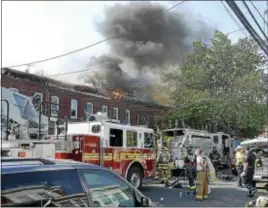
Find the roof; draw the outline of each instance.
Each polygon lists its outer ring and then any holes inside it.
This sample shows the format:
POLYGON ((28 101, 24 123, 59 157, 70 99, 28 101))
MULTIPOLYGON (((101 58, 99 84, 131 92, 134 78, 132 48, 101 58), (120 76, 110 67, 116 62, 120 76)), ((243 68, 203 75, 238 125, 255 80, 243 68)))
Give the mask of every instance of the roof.
MULTIPOLYGON (((45 84, 48 83, 52 86, 54 86, 72 91, 83 93, 91 94, 92 96, 97 95, 102 97, 100 98, 112 99, 106 95, 105 90, 94 88, 86 85, 82 85, 72 84, 53 79, 47 77, 29 73, 21 71, 8 68, 2 68, 1 73, 1 74, 10 75, 17 77, 29 79, 29 81, 34 81, 45 84)), ((147 106, 148 107, 168 108, 172 108, 170 106, 158 105, 160 104, 144 102, 132 97, 126 97, 126 99, 120 102, 124 102, 136 104, 142 104, 147 106)))

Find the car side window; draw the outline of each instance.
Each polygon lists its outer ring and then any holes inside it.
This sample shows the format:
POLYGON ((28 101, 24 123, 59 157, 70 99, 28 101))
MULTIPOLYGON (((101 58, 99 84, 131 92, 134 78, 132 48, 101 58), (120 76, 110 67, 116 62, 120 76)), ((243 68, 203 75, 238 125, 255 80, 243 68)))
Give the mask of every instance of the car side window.
POLYGON ((136 198, 135 198, 134 189, 116 175, 108 171, 100 170, 81 170, 80 174, 85 183, 89 189, 92 196, 93 206, 96 207, 117 207, 121 206, 128 207, 135 207, 136 198))

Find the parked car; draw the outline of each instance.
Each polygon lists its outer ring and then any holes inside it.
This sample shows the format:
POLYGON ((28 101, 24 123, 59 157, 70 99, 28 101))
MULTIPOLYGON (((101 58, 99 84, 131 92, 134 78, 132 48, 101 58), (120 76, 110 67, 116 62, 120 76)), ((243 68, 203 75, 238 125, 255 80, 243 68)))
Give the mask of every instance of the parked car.
POLYGON ((1 207, 25 206, 44 207, 48 206, 59 207, 101 207, 105 206, 112 207, 144 207, 157 206, 151 200, 143 195, 139 190, 135 189, 132 185, 119 175, 108 169, 95 165, 72 161, 64 160, 30 159, 6 158, 2 158, 1 177, 1 207))

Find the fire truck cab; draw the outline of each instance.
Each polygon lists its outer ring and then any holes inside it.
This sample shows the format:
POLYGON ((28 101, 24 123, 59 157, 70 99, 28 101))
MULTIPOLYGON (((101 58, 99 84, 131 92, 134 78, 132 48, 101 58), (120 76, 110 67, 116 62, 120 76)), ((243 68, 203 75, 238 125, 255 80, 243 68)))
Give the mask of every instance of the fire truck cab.
POLYGON ((91 115, 86 122, 68 123, 67 130, 61 132, 62 134, 55 136, 49 136, 50 140, 56 145, 56 150, 55 159, 72 159, 78 161, 100 165, 111 169, 126 178, 136 188, 141 187, 143 182, 154 179, 155 175, 155 145, 154 130, 147 128, 120 124, 110 120, 100 113, 96 115, 91 115))
POLYGON ((231 136, 222 132, 220 132, 212 134, 213 142, 214 146, 216 147, 220 154, 221 158, 221 166, 225 167, 229 167, 227 166, 231 165, 231 160, 233 157, 233 139, 230 137, 231 136))

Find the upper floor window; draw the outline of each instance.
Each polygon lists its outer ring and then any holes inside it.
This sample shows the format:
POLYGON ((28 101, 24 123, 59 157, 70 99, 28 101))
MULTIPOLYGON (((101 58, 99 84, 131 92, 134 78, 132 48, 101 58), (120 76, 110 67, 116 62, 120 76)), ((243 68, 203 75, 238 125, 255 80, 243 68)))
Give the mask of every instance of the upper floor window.
POLYGON ((107 106, 104 106, 103 104, 102 109, 102 113, 106 113, 104 114, 108 115, 108 110, 107 106))
POLYGON ((93 112, 93 104, 91 103, 86 103, 85 107, 85 111, 88 116, 92 114, 93 112))
POLYGON ((56 117, 59 115, 59 97, 57 96, 53 96, 55 95, 51 96, 51 116, 56 117))
POLYGON ((139 125, 140 121, 140 115, 138 113, 136 116, 136 124, 139 125))
POLYGON ((126 118, 125 118, 128 124, 130 124, 130 110, 126 110, 126 118))
POLYGON ((113 108, 112 120, 113 119, 118 120, 118 108, 113 108))
POLYGON ((73 99, 71 101, 71 110, 70 108, 71 112, 71 118, 72 118, 76 119, 78 116, 78 104, 77 100, 73 99))

